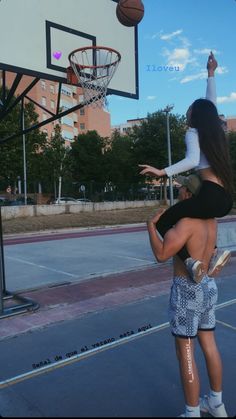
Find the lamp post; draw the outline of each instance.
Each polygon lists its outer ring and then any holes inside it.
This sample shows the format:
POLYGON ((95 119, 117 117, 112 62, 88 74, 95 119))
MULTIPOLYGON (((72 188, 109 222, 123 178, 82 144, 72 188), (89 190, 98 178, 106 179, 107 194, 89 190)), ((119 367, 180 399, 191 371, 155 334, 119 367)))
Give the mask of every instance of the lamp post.
MULTIPOLYGON (((37 154, 40 152, 40 147, 41 147, 39 143, 35 142, 37 143, 33 143, 34 153, 37 154)), ((41 182, 42 181, 38 180, 38 194, 41 194, 42 193, 42 189, 41 182)))
MULTIPOLYGON (((170 135, 169 118, 169 114, 174 107, 174 105, 167 105, 165 109, 162 111, 166 113, 167 121, 167 136, 168 154, 168 161, 169 167, 172 163, 171 156, 171 148, 170 135)), ((171 207, 174 203, 173 194, 173 187, 172 176, 170 176, 169 179, 170 200, 170 203, 171 207)))
MULTIPOLYGON (((23 161, 24 173, 23 177, 24 185, 24 202, 26 206, 27 204, 27 177, 26 160, 26 152, 25 139, 25 135, 24 133, 22 138, 23 140, 23 161)), ((22 99, 22 128, 23 132, 25 128, 24 109, 24 99, 22 99)))

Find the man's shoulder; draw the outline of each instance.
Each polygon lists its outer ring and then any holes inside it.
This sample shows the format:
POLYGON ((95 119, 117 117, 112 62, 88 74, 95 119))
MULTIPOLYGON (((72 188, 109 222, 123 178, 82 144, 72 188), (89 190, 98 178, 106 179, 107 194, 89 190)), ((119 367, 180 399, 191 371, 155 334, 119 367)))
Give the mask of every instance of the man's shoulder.
POLYGON ((192 224, 194 225, 199 224, 204 224, 204 220, 205 222, 206 220, 198 218, 186 217, 184 217, 179 220, 177 224, 179 225, 183 225, 183 226, 187 224, 189 225, 192 224))
POLYGON ((186 217, 179 220, 175 227, 177 228, 179 234, 183 234, 187 237, 190 238, 193 234, 196 235, 200 235, 211 229, 211 232, 214 228, 216 231, 217 227, 217 223, 216 219, 206 219, 194 218, 186 217))
POLYGON ((206 220, 198 218, 195 218, 185 217, 181 219, 180 219, 177 224, 178 229, 184 230, 188 230, 190 235, 192 232, 202 228, 204 229, 206 225, 206 220))

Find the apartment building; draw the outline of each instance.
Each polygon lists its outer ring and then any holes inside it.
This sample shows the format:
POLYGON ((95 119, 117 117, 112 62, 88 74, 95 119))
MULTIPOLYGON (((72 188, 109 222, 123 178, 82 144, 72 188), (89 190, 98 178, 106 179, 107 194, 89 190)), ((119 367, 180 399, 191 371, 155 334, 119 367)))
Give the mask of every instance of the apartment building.
POLYGON ((227 131, 236 131, 236 116, 230 116, 232 117, 228 117, 227 120, 227 131))
MULTIPOLYGON (((139 126, 141 125, 143 121, 147 121, 147 118, 138 118, 136 119, 130 119, 126 121, 126 123, 121 124, 112 126, 111 131, 112 132, 117 131, 122 135, 124 135, 131 131, 131 129, 135 126, 139 126)), ((221 114, 219 115, 222 121, 222 123, 226 131, 236 131, 236 116, 225 117, 225 115, 221 114)))
POLYGON ((139 118, 135 119, 130 119, 126 121, 128 122, 121 124, 112 126, 111 131, 113 132, 117 131, 122 135, 124 135, 130 132, 134 126, 139 126, 143 123, 141 122, 147 121, 147 118, 139 118))
MULTIPOLYGON (((91 106, 86 106, 42 127, 41 130, 46 133, 49 139, 53 131, 55 125, 60 123, 62 135, 65 140, 66 147, 71 144, 71 143, 78 134, 85 133, 90 130, 96 130, 101 137, 110 137, 111 133, 111 122, 110 113, 104 109, 94 108, 91 106)), ((41 79, 32 89, 27 95, 35 102, 35 110, 39 116, 39 122, 44 121, 51 116, 49 112, 56 113, 57 108, 58 88, 58 83, 50 80, 41 79), (42 108, 36 105, 36 103, 40 104, 42 108)), ((60 104, 59 105, 61 110, 66 110, 84 101, 82 89, 71 85, 63 84, 61 90, 60 104)), ((29 85, 33 78, 29 76, 23 76, 17 89, 16 94, 19 94, 25 90, 29 85)), ((7 86, 10 87, 15 77, 15 73, 7 72, 6 81, 7 86)))

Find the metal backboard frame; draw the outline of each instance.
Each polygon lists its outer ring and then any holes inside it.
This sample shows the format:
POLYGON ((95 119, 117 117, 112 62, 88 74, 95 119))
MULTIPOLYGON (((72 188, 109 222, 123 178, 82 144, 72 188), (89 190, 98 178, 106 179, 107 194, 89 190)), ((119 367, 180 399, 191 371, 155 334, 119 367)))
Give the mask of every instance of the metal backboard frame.
MULTIPOLYGON (((21 129, 6 138, 0 138, 0 144, 4 143, 41 127, 83 107, 84 103, 80 103, 67 110, 60 111, 61 84, 67 84, 67 69, 69 65, 68 56, 72 50, 85 46, 103 46, 115 49, 121 54, 121 61, 118 69, 108 88, 107 93, 139 99, 138 67, 138 33, 137 26, 129 28, 121 25, 116 16, 117 0, 0 0, 0 75, 1 87, 0 110, 0 123, 17 105, 21 104, 21 129), (28 96, 30 92, 40 79, 52 80, 58 82, 58 93, 56 110, 54 113, 45 108, 28 96), (49 114, 49 118, 25 129, 24 124, 24 103, 25 99, 29 100, 49 114), (27 86, 18 96, 14 97, 24 74, 32 77, 27 86), (7 86, 6 79, 7 72, 16 73, 11 86, 7 86)), ((0 318, 16 315, 28 311, 37 310, 39 306, 36 302, 6 291, 5 278, 1 212, 0 207, 0 318), (9 305, 11 300, 15 300, 17 304, 9 305)))
POLYGON ((113 48, 120 52, 122 58, 118 69, 110 84, 107 93, 138 99, 138 32, 137 27, 126 27, 119 22, 116 15, 117 0, 18 0, 0 0, 0 36, 1 40, 0 49, 0 69, 56 81, 67 84, 66 69, 69 65, 68 56, 72 50, 85 46, 98 45, 113 48))

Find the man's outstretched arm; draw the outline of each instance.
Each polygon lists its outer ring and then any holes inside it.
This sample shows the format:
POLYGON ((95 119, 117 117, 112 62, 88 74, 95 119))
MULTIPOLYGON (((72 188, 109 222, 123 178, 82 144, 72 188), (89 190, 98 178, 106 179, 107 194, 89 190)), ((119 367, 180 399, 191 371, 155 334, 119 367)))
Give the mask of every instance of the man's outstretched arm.
POLYGON ((180 249, 184 246, 192 234, 189 228, 186 224, 186 220, 182 219, 177 223, 175 227, 170 229, 165 235, 163 242, 157 232, 156 228, 156 224, 162 214, 163 214, 164 210, 159 210, 156 215, 147 221, 147 224, 150 242, 154 256, 155 256, 158 262, 164 262, 177 254, 180 249))

